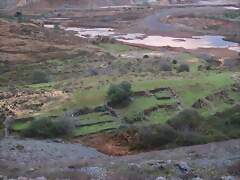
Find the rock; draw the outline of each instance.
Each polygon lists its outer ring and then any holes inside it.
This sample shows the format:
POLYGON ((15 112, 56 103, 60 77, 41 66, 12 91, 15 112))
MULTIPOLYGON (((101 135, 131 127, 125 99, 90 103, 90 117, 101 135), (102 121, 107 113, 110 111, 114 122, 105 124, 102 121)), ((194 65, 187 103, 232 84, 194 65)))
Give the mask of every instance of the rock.
POLYGON ((98 179, 99 180, 104 180, 106 178, 107 174, 107 173, 106 169, 99 167, 84 167, 80 169, 80 171, 89 175, 98 179))
POLYGON ((191 169, 186 162, 180 161, 182 162, 179 162, 175 164, 179 169, 181 171, 185 173, 189 173, 187 172, 191 171, 191 169))
POLYGON ((166 162, 169 166, 172 162, 172 160, 167 160, 166 162))
POLYGON ((128 166, 129 168, 134 167, 141 168, 141 165, 136 163, 129 163, 128 166))
POLYGON ((161 160, 152 160, 145 162, 145 163, 154 168, 161 169, 163 169, 169 164, 165 161, 161 160))
POLYGON ((63 143, 65 142, 61 139, 53 139, 52 142, 59 143, 63 143))
POLYGON ((203 180, 203 179, 199 177, 194 177, 196 178, 192 178, 192 180, 203 180))
POLYGON ((13 151, 15 150, 15 147, 12 147, 8 150, 13 151))
POLYGON ((29 171, 32 172, 36 170, 34 168, 30 168, 29 171))
POLYGON ((17 150, 23 150, 24 148, 24 146, 19 144, 18 144, 15 146, 17 150))
POLYGON ((155 179, 156 180, 166 180, 166 178, 161 176, 160 176, 155 179))
POLYGON ((236 178, 232 176, 223 176, 222 175, 221 180, 236 180, 236 178))
POLYGON ((47 178, 43 176, 42 177, 38 177, 33 180, 47 180, 47 178))
POLYGON ((23 176, 19 177, 18 176, 17 180, 28 180, 28 178, 26 177, 21 177, 23 176))

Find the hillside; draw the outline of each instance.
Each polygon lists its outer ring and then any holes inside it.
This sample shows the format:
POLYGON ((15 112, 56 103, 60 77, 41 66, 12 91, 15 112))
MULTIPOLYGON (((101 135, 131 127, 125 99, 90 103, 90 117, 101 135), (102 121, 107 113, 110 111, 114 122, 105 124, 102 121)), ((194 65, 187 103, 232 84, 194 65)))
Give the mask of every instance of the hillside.
POLYGON ((238 180, 240 175, 240 71, 240 0, 160 0, 152 4, 139 0, 0 0, 0 27, 0 179, 35 180, 57 179, 102 180, 238 180))
POLYGON ((238 178, 228 174, 239 175, 240 140, 234 140, 217 143, 213 143, 189 147, 183 147, 169 150, 155 151, 128 156, 120 157, 114 157, 105 155, 90 148, 77 144, 62 143, 51 141, 43 141, 26 139, 26 140, 8 138, 0 141, 0 176, 6 179, 22 179, 25 177, 30 177, 36 180, 58 179, 85 180, 144 180, 214 180, 238 180, 238 178))
POLYGON ((153 2, 156 0, 123 0, 119 1, 113 0, 58 0, 54 1, 50 0, 2 0, 0 3, 0 8, 11 8, 22 7, 41 8, 56 8, 65 7, 84 8, 94 8, 104 6, 121 6, 126 5, 139 4, 151 2, 153 2))

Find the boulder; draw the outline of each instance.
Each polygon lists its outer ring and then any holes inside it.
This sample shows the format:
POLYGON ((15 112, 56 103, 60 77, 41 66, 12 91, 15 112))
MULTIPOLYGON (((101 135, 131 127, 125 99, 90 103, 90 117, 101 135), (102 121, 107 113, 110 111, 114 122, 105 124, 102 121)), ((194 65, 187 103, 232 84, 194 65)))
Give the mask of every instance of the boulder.
POLYGON ((185 173, 189 173, 191 170, 190 166, 186 163, 188 162, 179 161, 181 162, 178 162, 175 164, 181 172, 185 173))

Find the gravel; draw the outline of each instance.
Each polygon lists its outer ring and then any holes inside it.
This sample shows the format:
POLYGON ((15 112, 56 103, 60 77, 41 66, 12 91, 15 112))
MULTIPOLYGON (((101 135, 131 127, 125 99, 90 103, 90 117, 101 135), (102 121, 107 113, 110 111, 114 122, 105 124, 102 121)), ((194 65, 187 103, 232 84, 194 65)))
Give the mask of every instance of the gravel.
POLYGON ((2 159, 13 162, 16 164, 23 165, 23 166, 31 164, 53 164, 57 162, 70 162, 78 160, 83 160, 95 158, 103 158, 108 157, 103 154, 92 148, 87 147, 80 144, 72 144, 60 143, 47 140, 20 139, 10 138, 5 138, 0 141, 0 160, 2 159))

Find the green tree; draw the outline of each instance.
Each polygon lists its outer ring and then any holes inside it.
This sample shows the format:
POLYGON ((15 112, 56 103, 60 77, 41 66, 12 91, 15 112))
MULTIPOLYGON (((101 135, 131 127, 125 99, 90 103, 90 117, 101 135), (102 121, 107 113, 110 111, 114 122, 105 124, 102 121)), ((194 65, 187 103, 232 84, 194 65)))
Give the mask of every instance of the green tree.
POLYGON ((131 96, 132 96, 131 85, 129 82, 124 81, 119 84, 113 85, 111 85, 107 93, 107 99, 109 104, 114 106, 119 105, 128 104, 126 103, 130 102, 131 96))

